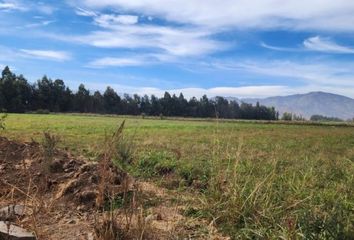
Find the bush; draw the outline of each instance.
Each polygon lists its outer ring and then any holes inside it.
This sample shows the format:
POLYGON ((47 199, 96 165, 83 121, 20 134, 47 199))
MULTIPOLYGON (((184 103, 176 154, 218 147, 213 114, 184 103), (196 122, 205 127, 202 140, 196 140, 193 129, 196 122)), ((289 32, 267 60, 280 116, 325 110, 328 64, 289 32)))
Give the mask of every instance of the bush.
POLYGON ((291 113, 285 112, 284 112, 282 116, 281 120, 286 121, 292 121, 293 117, 291 113))
POLYGON ((5 128, 5 121, 8 115, 5 113, 6 114, 1 114, 0 119, 0 130, 4 130, 5 128))
POLYGON ((49 172, 51 164, 53 163, 54 156, 56 148, 60 140, 59 141, 59 137, 47 131, 43 132, 43 137, 41 145, 42 147, 43 160, 42 165, 43 170, 46 174, 49 172))
POLYGON ((124 137, 122 136, 120 140, 116 144, 116 160, 120 162, 123 165, 131 164, 133 160, 134 152, 135 147, 134 146, 132 139, 127 138, 129 137, 124 137))
POLYGON ((329 117, 321 115, 312 115, 310 119, 312 121, 317 121, 322 122, 320 121, 327 122, 343 122, 343 120, 339 118, 333 117, 329 117))

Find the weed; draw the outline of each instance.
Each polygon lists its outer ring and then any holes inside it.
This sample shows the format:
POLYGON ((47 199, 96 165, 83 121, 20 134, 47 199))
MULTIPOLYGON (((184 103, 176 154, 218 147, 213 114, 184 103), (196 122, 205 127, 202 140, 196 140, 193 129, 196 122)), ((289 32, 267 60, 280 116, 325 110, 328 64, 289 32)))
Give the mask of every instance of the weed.
POLYGON ((140 199, 141 194, 139 188, 135 185, 130 184, 131 180, 128 175, 122 172, 121 187, 119 193, 114 190, 107 189, 107 183, 111 181, 111 176, 108 170, 110 166, 114 163, 119 167, 128 165, 132 159, 132 153, 133 147, 127 145, 126 139, 124 138, 123 131, 125 122, 124 120, 111 137, 106 136, 102 155, 103 157, 99 163, 100 180, 99 185, 99 194, 96 203, 97 206, 102 206, 105 212, 103 221, 97 223, 95 229, 96 238, 101 240, 116 239, 147 239, 149 232, 147 231, 148 227, 147 223, 145 221, 142 203, 140 199), (123 222, 121 216, 118 214, 123 213, 123 222), (117 213, 116 209, 120 209, 117 213))
POLYGON ((5 123, 5 121, 8 116, 5 112, 4 114, 1 114, 0 117, 0 130, 4 130, 6 126, 5 123))
POLYGON ((60 140, 60 138, 56 135, 55 135, 48 131, 44 131, 46 132, 43 132, 43 136, 42 143, 41 142, 43 156, 42 167, 44 169, 42 169, 45 174, 48 174, 51 166, 53 162, 55 151, 60 140))

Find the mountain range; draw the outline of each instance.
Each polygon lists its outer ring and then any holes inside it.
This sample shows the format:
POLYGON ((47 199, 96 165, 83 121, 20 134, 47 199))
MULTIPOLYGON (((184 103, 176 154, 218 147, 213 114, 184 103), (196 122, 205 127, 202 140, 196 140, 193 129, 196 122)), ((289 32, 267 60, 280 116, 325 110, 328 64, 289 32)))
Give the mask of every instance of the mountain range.
POLYGON ((308 119, 313 115, 323 115, 323 116, 340 118, 344 120, 350 119, 354 119, 354 99, 344 96, 330 93, 322 92, 312 92, 305 94, 298 94, 286 96, 279 96, 271 97, 260 99, 255 98, 241 99, 233 99, 238 101, 255 104, 258 102, 262 105, 273 107, 282 115, 285 112, 293 113, 304 117, 308 119))

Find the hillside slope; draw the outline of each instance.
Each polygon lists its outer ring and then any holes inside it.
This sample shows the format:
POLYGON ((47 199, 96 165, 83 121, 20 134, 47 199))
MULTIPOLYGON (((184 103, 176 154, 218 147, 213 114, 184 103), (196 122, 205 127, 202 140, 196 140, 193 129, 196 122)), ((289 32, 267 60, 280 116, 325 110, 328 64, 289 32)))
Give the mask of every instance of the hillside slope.
POLYGON ((321 115, 340 118, 345 120, 350 119, 354 117, 354 99, 347 97, 330 93, 320 92, 312 92, 305 94, 298 94, 294 95, 284 96, 271 97, 263 99, 242 99, 241 101, 254 104, 258 101, 260 104, 268 106, 274 106, 281 114, 285 112, 289 112, 304 116, 306 118, 310 118, 311 116, 316 114, 321 115))

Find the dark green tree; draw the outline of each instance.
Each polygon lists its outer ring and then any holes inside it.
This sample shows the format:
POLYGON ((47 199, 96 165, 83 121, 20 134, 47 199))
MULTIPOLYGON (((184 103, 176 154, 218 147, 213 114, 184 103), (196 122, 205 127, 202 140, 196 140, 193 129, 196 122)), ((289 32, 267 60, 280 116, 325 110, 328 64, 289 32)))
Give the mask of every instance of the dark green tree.
POLYGON ((111 87, 107 87, 103 95, 103 102, 104 108, 106 113, 115 114, 121 113, 120 110, 120 105, 121 99, 115 91, 111 87))

